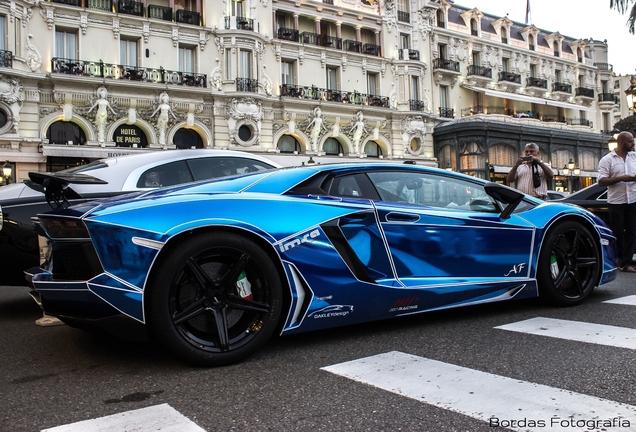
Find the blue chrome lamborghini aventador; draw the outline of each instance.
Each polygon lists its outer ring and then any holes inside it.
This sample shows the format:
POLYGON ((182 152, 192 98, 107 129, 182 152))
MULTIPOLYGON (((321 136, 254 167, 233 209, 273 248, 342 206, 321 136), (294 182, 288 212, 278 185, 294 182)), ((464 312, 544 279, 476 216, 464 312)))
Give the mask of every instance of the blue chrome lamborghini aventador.
POLYGON ((275 333, 290 334, 459 306, 536 297, 557 305, 574 305, 584 300, 596 286, 616 278, 615 239, 608 227, 594 215, 574 205, 546 203, 524 195, 508 187, 451 172, 407 164, 373 164, 307 165, 136 193, 88 203, 40 215, 41 232, 51 240, 51 259, 31 277, 44 311, 78 327, 97 326, 131 336, 130 328, 140 329, 189 362, 204 365, 221 365, 241 360, 261 347, 275 333))

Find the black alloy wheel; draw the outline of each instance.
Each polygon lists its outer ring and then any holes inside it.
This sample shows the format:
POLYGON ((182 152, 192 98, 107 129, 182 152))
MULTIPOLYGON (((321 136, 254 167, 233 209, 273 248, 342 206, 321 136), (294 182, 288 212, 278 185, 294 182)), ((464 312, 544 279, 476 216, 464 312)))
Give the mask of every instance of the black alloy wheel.
POLYGON ((552 228, 545 238, 539 258, 537 278, 540 298, 547 303, 560 306, 569 306, 579 304, 592 292, 598 281, 602 267, 602 261, 597 238, 591 234, 589 230, 580 223, 573 221, 566 221, 552 228))
POLYGON ((282 291, 280 277, 275 266, 263 249, 247 238, 230 233, 219 232, 201 234, 181 244, 154 266, 158 269, 148 288, 148 302, 146 309, 151 334, 175 354, 192 363, 205 366, 219 366, 242 360, 260 348, 270 337, 276 328, 282 309, 282 291))

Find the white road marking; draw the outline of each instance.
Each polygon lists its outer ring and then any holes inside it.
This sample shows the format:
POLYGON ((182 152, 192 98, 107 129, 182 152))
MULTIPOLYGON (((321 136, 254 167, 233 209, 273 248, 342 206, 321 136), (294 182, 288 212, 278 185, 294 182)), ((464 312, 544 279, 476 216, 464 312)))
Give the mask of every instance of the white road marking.
POLYGON ((605 301, 603 303, 619 304, 624 305, 636 305, 636 295, 632 295, 628 296, 605 301))
POLYGON ((42 432, 153 432, 157 431, 166 432, 206 432, 200 427, 166 403, 158 405, 108 416, 79 422, 43 430, 42 432))
POLYGON ((487 422, 492 427, 500 427, 520 431, 549 431, 580 430, 627 431, 636 425, 636 407, 592 396, 492 374, 399 352, 395 351, 325 367, 323 370, 403 396, 487 422))
POLYGON ((636 329, 627 328, 575 321, 539 317, 496 327, 494 328, 518 332, 576 341, 631 349, 636 349, 636 329))

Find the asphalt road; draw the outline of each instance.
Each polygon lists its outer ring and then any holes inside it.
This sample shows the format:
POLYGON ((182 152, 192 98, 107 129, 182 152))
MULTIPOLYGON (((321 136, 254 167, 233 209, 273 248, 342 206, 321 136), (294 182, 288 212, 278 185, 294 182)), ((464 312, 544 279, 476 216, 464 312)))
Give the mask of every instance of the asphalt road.
MULTIPOLYGON (((36 431, 166 403, 206 431, 485 431, 502 430, 474 418, 327 372, 322 367, 393 351, 397 351, 462 367, 636 406, 636 350, 506 331, 494 327, 538 317, 543 317, 636 329, 635 306, 608 304, 607 300, 636 294, 636 274, 621 273, 613 283, 597 289, 585 304, 570 308, 551 308, 533 300, 449 310, 362 325, 273 339, 264 349, 242 363, 226 367, 208 369, 191 367, 151 344, 126 342, 64 326, 40 327, 33 323, 42 315, 24 287, 0 287, 0 432, 36 431)), ((635 416, 629 427, 616 430, 636 430, 635 416)), ((586 428, 563 428, 572 431, 586 428)))

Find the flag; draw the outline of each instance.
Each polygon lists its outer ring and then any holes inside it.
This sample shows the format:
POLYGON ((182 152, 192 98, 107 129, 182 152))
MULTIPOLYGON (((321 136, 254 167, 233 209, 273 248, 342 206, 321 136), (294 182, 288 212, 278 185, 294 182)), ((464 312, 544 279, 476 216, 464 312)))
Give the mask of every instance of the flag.
POLYGON ((527 0, 526 14, 525 19, 525 24, 527 25, 530 23, 531 19, 530 0, 527 0))

